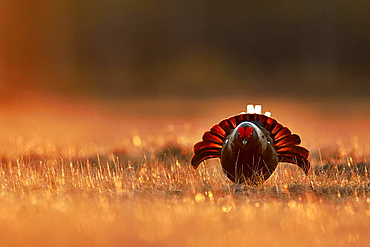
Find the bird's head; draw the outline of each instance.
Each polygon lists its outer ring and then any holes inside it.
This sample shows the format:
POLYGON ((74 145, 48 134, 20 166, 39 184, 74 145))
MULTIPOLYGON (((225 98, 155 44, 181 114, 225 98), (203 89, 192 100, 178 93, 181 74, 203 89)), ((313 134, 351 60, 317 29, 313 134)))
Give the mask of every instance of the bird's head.
POLYGON ((247 121, 240 123, 233 131, 230 135, 230 140, 236 148, 248 148, 249 146, 253 146, 257 145, 260 146, 264 146, 266 142, 265 137, 263 133, 257 125, 251 122, 247 121))

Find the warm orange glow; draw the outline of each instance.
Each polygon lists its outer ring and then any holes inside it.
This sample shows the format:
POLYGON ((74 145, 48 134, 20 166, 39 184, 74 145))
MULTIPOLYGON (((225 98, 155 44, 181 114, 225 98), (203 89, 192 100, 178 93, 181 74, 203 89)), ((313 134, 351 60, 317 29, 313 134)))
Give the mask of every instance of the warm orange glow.
MULTIPOLYGON (((369 40, 369 11, 367 1, 313 1, 309 4, 297 1, 245 1, 238 6, 230 1, 178 1, 114 0, 110 1, 66 0, 51 1, 37 0, 0 0, 0 246, 213 246, 295 246, 369 246, 370 210, 369 161, 370 157, 369 40), (268 113, 301 137, 302 145, 311 151, 310 161, 315 169, 306 176, 297 166, 282 163, 264 184, 254 187, 233 184, 226 176, 218 159, 206 160, 196 170, 188 164, 194 143, 200 141, 203 133, 220 120, 246 110, 246 104, 263 105, 249 109, 268 113)), ((242 136, 248 135, 248 130, 240 130, 242 136)))
MULTIPOLYGON (((149 101, 153 108, 145 113, 148 102, 127 102, 116 104, 104 102, 94 103, 61 97, 54 97, 24 91, 22 99, 2 102, 3 109, 0 113, 0 147, 1 153, 0 182, 0 217, 5 238, 0 239, 0 243, 35 246, 59 243, 65 245, 87 245, 112 246, 127 241, 139 245, 154 243, 201 245, 216 241, 222 246, 247 242, 255 246, 268 245, 278 242, 287 246, 296 246, 297 240, 305 246, 319 245, 331 245, 339 243, 366 245, 370 200, 368 190, 368 170, 364 174, 335 172, 306 175, 294 165, 280 164, 271 178, 258 188, 236 187, 227 179, 217 160, 210 160, 195 170, 186 163, 193 144, 199 140, 203 132, 221 119, 239 112, 244 106, 242 99, 217 101, 219 111, 209 111, 217 103, 211 100, 202 102, 201 106, 195 103, 167 100, 149 101), (197 107, 197 111, 178 114, 178 107, 197 107)), ((368 160, 369 153, 367 125, 363 115, 337 109, 342 114, 326 116, 311 105, 323 103, 302 104, 280 101, 276 103, 266 101, 275 117, 299 134, 311 150, 311 161, 314 167, 330 162, 353 167, 359 162, 368 160), (347 127, 356 123, 356 128, 347 127)))

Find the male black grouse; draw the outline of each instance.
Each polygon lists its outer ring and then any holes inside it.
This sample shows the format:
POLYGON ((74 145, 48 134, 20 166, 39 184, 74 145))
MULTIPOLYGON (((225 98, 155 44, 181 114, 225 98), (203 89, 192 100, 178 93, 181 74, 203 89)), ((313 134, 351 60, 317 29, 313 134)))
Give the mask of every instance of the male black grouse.
POLYGON ((296 134, 292 134, 290 130, 279 123, 275 119, 259 114, 240 114, 223 120, 204 133, 202 140, 194 145, 194 154, 191 161, 192 166, 196 169, 202 161, 211 158, 220 158, 222 166, 228 178, 235 183, 242 183, 257 184, 263 182, 269 178, 277 166, 279 162, 284 162, 296 164, 307 174, 310 168, 310 164, 308 160, 309 152, 305 147, 298 146, 301 142, 300 137, 296 134))

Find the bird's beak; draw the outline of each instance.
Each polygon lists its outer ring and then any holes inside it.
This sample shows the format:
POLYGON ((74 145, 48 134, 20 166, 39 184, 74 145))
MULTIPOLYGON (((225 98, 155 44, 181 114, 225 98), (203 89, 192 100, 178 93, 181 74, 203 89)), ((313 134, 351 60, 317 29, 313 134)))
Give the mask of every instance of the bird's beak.
POLYGON ((243 145, 246 145, 248 141, 249 140, 242 140, 243 145))

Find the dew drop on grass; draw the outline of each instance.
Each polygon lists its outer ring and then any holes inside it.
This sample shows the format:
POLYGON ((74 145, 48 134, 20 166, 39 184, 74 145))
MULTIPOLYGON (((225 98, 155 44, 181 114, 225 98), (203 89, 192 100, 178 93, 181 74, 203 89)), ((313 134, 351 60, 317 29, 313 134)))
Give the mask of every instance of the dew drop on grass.
POLYGON ((134 135, 133 138, 133 142, 134 146, 140 146, 142 142, 140 137, 138 135, 134 135))
POLYGON ((207 191, 205 194, 209 197, 210 201, 213 201, 214 199, 212 191, 207 191))
POLYGON ((195 197, 195 201, 198 203, 203 202, 205 200, 205 196, 203 194, 199 193, 197 193, 195 197))
POLYGON ((226 213, 230 212, 232 208, 232 206, 230 205, 225 205, 221 207, 221 210, 226 213))
POLYGON ((292 200, 293 201, 289 201, 288 206, 291 208, 295 208, 297 205, 296 201, 292 200))

